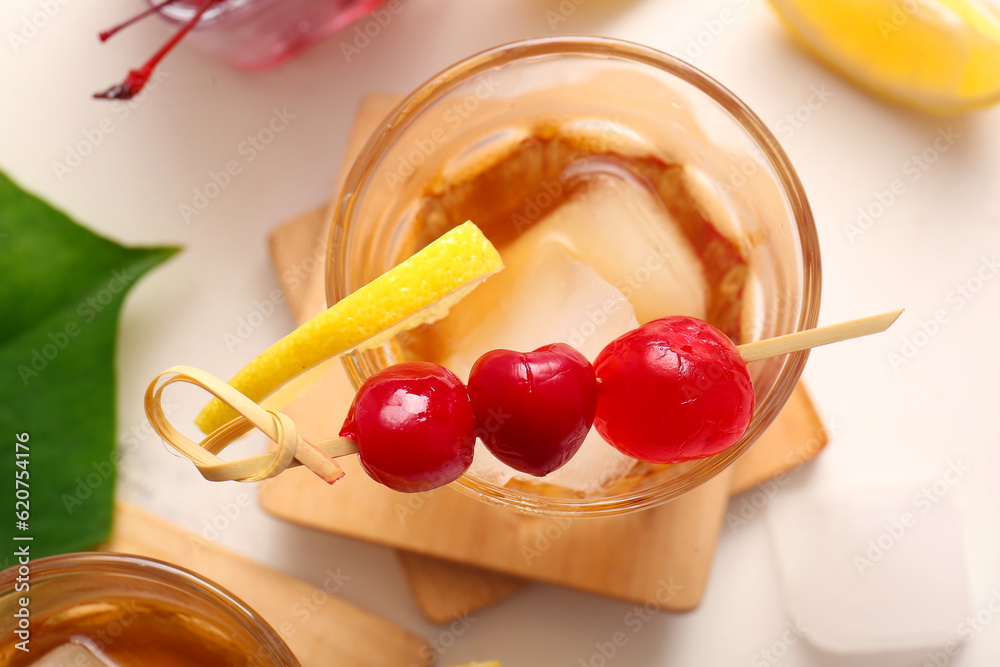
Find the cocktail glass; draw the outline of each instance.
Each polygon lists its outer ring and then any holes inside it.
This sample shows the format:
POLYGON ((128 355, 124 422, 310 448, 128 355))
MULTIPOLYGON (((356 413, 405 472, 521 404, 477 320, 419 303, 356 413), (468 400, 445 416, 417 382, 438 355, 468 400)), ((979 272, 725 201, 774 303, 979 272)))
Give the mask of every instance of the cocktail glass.
POLYGON ((38 559, 0 571, 0 612, 5 620, 0 638, 0 664, 16 667, 32 665, 53 666, 107 664, 185 665, 195 664, 299 667, 299 662, 272 628, 247 605, 227 591, 193 573, 158 560, 122 554, 93 552, 61 555, 38 559))
MULTIPOLYGON (((335 213, 328 250, 327 297, 332 304, 390 268, 450 227, 472 218, 505 256, 520 235, 540 223, 596 164, 603 177, 621 168, 656 197, 694 249, 707 290, 704 316, 741 344, 813 327, 819 314, 820 256, 811 212, 799 180, 782 148, 758 117, 725 87, 688 64, 647 47, 611 39, 570 37, 530 40, 487 50, 440 72, 404 99, 370 138, 346 180, 335 213)), ((712 457, 675 465, 635 464, 627 474, 604 481, 598 490, 581 491, 522 477, 502 485, 472 471, 456 482, 459 489, 487 502, 530 513, 572 516, 606 515, 646 508, 671 500, 714 477, 743 454, 776 418, 798 381, 808 355, 802 352, 751 362, 756 402, 750 428, 736 445, 712 457)), ((397 361, 420 356, 428 347, 417 332, 344 357, 348 375, 357 388, 369 375, 397 361)), ((636 257, 633 276, 656 281, 657 272, 643 271, 643 257, 636 257)), ((678 255, 668 246, 659 262, 676 268, 678 255)), ((657 317, 677 314, 667 303, 657 317)))

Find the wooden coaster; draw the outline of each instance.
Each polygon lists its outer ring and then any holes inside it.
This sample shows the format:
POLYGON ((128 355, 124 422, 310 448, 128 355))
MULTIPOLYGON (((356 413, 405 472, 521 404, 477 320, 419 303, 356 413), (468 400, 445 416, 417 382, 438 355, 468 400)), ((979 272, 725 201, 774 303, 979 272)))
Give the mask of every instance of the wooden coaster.
POLYGON ((384 619, 340 599, 330 592, 252 562, 126 503, 119 503, 116 508, 114 533, 101 549, 155 558, 189 569, 221 585, 243 600, 269 623, 282 637, 304 667, 325 667, 333 663, 347 667, 383 667, 387 665, 430 665, 433 652, 424 639, 384 619), (309 616, 302 615, 304 601, 309 603, 309 616))
MULTIPOLYGON (((771 429, 739 461, 707 484, 660 508, 619 517, 571 521, 527 517, 492 507, 447 488, 417 495, 397 494, 371 481, 354 460, 346 461, 347 477, 330 487, 303 470, 292 471, 261 485, 261 501, 266 510, 291 521, 400 548, 400 559, 421 610, 431 620, 443 623, 496 601, 523 587, 528 580, 546 581, 666 609, 683 610, 695 607, 702 597, 728 498, 813 458, 826 443, 826 434, 805 391, 800 385, 771 429)), ((328 233, 325 205, 312 210, 278 227, 271 236, 272 262, 296 319, 303 321, 324 307, 323 251, 328 233)), ((338 431, 354 392, 341 368, 333 364, 326 378, 286 408, 305 438, 323 439, 338 431)), ((397 100, 382 94, 363 101, 346 152, 344 174, 366 138, 397 100)))

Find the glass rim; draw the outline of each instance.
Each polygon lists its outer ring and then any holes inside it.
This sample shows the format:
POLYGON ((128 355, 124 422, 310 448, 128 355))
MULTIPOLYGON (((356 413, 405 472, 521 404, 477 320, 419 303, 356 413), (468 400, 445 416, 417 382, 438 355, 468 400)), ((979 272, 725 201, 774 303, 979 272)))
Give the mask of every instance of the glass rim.
MULTIPOLYGON (((204 29, 221 17, 242 9, 250 0, 224 0, 206 10, 200 19, 194 30, 204 29)), ((189 20, 196 14, 198 9, 197 5, 187 5, 172 3, 163 6, 158 9, 158 13, 163 17, 169 20, 183 23, 189 20)), ((155 4, 155 0, 146 0, 151 4, 155 4)))
MULTIPOLYGON (((637 43, 612 38, 585 36, 557 36, 516 41, 481 51, 433 75, 402 100, 380 124, 381 129, 368 138, 347 175, 334 208, 326 255, 326 295, 328 306, 346 297, 351 225, 356 221, 357 201, 362 199, 381 156, 408 129, 411 119, 461 83, 513 61, 560 55, 602 57, 646 65, 686 82, 720 106, 756 143, 773 171, 794 220, 801 266, 802 289, 796 331, 817 326, 821 286, 821 267, 818 236, 812 213, 799 177, 777 139, 758 116, 730 90, 709 75, 677 57, 637 43)), ((750 425, 740 441, 725 451, 698 461, 692 469, 700 474, 686 474, 656 486, 610 496, 572 498, 530 496, 521 491, 486 483, 466 474, 453 484, 461 491, 486 502, 530 514, 561 517, 602 516, 649 508, 677 497, 711 479, 745 453, 775 419, 797 385, 809 355, 809 350, 787 355, 770 390, 756 405, 750 425)), ((353 353, 342 358, 345 365, 359 356, 353 353)))
POLYGON ((88 577, 100 574, 138 578, 144 581, 178 590, 208 604, 242 626, 261 648, 266 647, 274 652, 291 667, 296 667, 300 664, 288 646, 269 623, 237 595, 206 577, 184 567, 158 559, 139 555, 102 551, 92 551, 53 555, 31 560, 26 564, 11 566, 0 572, 0 599, 12 594, 18 594, 14 587, 19 568, 26 565, 30 571, 32 589, 42 586, 45 582, 59 579, 88 577))

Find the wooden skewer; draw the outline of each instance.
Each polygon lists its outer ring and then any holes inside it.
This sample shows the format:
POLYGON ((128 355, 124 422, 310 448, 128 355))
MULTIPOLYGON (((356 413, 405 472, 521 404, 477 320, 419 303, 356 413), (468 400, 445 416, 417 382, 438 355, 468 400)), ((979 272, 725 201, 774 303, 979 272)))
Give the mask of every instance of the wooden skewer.
MULTIPOLYGON (((345 437, 313 443, 312 448, 320 455, 332 458, 336 458, 359 453, 359 446, 355 440, 345 437)), ((257 466, 268 463, 274 454, 264 454, 243 459, 241 461, 253 466, 257 466)), ((288 469, 304 465, 312 469, 310 464, 302 461, 302 457, 298 457, 288 464, 288 469)))
MULTIPOLYGON (((211 481, 259 481, 276 476, 292 465, 305 465, 323 480, 332 483, 343 476, 343 472, 329 454, 298 436, 294 422, 285 414, 265 409, 220 379, 198 369, 185 366, 175 366, 157 376, 148 387, 145 398, 147 416, 155 431, 176 451, 192 460, 205 478, 211 481), (180 433, 168 420, 162 409, 162 392, 167 386, 177 382, 189 383, 205 389, 234 409, 240 416, 214 431, 197 443, 180 433), (268 454, 231 461, 220 459, 218 454, 254 428, 259 429, 277 445, 277 450, 268 454)), ((336 450, 340 456, 352 453, 343 443, 336 450)))
POLYGON ((903 313, 903 309, 835 324, 797 332, 738 346, 741 356, 748 362, 779 355, 803 350, 884 331, 903 313))
MULTIPOLYGON (((298 436, 293 421, 283 413, 266 410, 223 381, 203 371, 185 366, 176 366, 155 377, 147 390, 145 401, 147 415, 153 428, 172 448, 193 461, 205 478, 214 481, 233 480, 247 482, 258 481, 274 477, 288 468, 303 465, 330 484, 344 475, 334 458, 359 453, 358 443, 348 438, 338 438, 313 444, 298 436), (170 424, 162 410, 162 393, 166 386, 175 382, 185 382, 202 387, 232 407, 240 416, 214 431, 198 443, 189 440, 170 424), (259 429, 277 444, 277 450, 270 453, 226 462, 216 455, 254 428, 259 429)), ((888 328, 903 311, 899 310, 808 330, 738 346, 741 356, 748 362, 880 332, 888 328)))

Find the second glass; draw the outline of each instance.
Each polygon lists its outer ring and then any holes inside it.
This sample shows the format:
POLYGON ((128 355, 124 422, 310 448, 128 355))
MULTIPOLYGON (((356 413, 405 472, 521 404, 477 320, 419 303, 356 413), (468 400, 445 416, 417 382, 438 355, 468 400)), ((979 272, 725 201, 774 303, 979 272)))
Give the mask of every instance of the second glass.
POLYGON ((113 664, 125 667, 133 665, 223 667, 301 667, 277 633, 256 613, 229 592, 191 572, 155 559, 114 553, 89 552, 52 556, 0 571, 0 609, 5 623, 0 624, 0 664, 12 667, 113 664))

